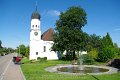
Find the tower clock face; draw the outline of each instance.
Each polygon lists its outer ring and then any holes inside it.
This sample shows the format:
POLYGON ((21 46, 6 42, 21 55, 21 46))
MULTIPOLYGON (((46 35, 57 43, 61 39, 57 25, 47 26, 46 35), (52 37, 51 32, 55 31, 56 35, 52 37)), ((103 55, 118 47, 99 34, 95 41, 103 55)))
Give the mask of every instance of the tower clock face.
POLYGON ((38 34, 38 32, 34 32, 34 35, 37 36, 38 34))

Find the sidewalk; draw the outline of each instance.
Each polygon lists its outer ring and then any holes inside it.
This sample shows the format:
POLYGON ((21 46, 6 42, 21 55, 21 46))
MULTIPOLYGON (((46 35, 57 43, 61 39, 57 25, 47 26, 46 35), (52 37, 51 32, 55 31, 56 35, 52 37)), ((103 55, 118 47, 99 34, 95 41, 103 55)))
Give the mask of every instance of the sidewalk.
POLYGON ((25 80, 25 78, 21 70, 20 65, 15 64, 11 61, 4 75, 3 74, 3 79, 1 80, 25 80))

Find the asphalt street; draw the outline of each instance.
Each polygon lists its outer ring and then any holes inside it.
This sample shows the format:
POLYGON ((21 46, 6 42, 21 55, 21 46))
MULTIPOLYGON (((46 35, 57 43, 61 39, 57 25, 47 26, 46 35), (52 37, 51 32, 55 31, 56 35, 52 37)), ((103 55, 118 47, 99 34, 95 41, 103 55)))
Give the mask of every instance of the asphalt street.
POLYGON ((13 58, 13 56, 17 55, 15 54, 7 54, 9 55, 1 56, 0 57, 0 80, 25 80, 24 75, 23 76, 22 72, 20 68, 20 65, 14 64, 12 60, 13 58))

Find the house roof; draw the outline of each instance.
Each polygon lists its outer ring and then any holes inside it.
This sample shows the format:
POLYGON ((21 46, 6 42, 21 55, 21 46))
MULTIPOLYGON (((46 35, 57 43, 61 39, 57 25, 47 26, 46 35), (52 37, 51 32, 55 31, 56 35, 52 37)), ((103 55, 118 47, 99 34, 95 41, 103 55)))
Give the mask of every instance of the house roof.
POLYGON ((51 28, 46 31, 41 35, 41 39, 45 41, 53 41, 53 38, 54 30, 51 28))

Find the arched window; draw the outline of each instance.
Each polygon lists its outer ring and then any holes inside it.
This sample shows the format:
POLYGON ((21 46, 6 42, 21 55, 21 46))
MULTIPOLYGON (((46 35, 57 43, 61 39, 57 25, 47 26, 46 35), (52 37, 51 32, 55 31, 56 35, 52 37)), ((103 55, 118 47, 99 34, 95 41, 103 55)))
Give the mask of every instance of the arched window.
POLYGON ((36 27, 37 29, 37 24, 36 27))
POLYGON ((43 52, 46 52, 46 46, 43 47, 43 52))
POLYGON ((34 28, 34 25, 31 26, 34 28))
POLYGON ((36 55, 38 55, 38 52, 36 52, 36 55))

